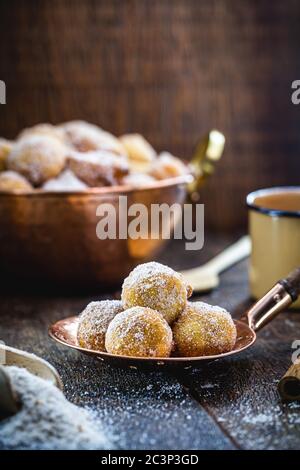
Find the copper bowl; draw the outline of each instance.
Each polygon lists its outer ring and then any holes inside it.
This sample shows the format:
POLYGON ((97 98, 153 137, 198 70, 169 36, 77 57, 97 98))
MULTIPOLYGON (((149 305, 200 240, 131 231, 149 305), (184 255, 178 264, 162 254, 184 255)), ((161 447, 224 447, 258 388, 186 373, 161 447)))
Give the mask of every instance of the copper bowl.
MULTIPOLYGON (((0 193, 0 272, 15 277, 58 285, 101 290, 101 288, 119 284, 135 265, 157 256, 165 242, 159 233, 158 239, 112 239, 101 240, 97 238, 96 227, 99 219, 95 213, 99 205, 108 202, 114 205, 118 221, 119 213, 119 196, 128 196, 128 206, 134 203, 142 203, 149 209, 151 204, 182 204, 187 196, 189 184, 198 184, 210 166, 203 145, 194 158, 195 168, 198 165, 198 172, 178 177, 155 182, 142 188, 123 186, 92 188, 78 192, 59 192, 39 190, 19 193, 0 193), (205 163, 205 169, 199 170, 205 163)), ((206 149, 213 143, 206 137, 207 141, 206 149)))
POLYGON ((119 196, 127 196, 128 206, 134 203, 142 203, 149 209, 151 204, 172 203, 183 203, 187 193, 187 185, 191 180, 191 175, 156 182, 141 189, 134 189, 126 186, 114 187, 92 188, 82 192, 57 192, 37 190, 33 192, 14 194, 0 194, 0 260, 1 270, 18 277, 40 281, 44 280, 52 283, 92 288, 117 284, 126 277, 132 268, 139 263, 157 255, 166 240, 160 239, 129 239, 101 240, 97 238, 96 227, 99 219, 95 213, 99 205, 108 202, 114 205, 118 221, 119 211, 119 196))

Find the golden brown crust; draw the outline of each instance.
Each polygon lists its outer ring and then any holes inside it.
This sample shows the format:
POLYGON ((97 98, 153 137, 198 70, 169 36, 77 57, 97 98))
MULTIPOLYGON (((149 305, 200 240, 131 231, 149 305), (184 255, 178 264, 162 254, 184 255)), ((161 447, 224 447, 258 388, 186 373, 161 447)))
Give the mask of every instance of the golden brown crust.
POLYGON ((112 354, 139 357, 169 357, 172 349, 172 332, 168 324, 160 314, 153 309, 142 307, 134 307, 123 312, 117 315, 110 323, 106 333, 105 346, 107 351, 112 354))
POLYGON ((120 137, 119 139, 126 152, 127 153, 130 167, 133 172, 145 172, 149 169, 151 164, 156 156, 156 152, 150 144, 142 135, 138 134, 127 134, 120 137))
POLYGON ((21 175, 15 172, 11 171, 4 171, 0 173, 0 192, 10 192, 25 191, 29 191, 33 189, 33 188, 29 182, 21 175))
POLYGON ((173 326, 173 334, 177 352, 182 356, 193 357, 215 355, 227 352, 232 350, 235 344, 236 338, 236 328, 230 315, 226 310, 216 306, 212 306, 203 302, 189 302, 186 308, 180 316, 173 326))
POLYGON ((88 152, 84 153, 80 152, 69 152, 67 159, 67 165, 79 179, 86 183, 88 186, 95 187, 117 185, 128 172, 128 165, 126 159, 110 152, 104 151, 95 151, 93 152, 88 152))
POLYGON ((7 158, 13 147, 13 142, 11 142, 5 139, 1 138, 0 139, 0 171, 4 171, 6 170, 6 166, 7 158))
POLYGON ((178 158, 167 152, 162 152, 158 157, 155 162, 151 167, 148 173, 155 178, 161 180, 169 178, 176 177, 184 175, 188 173, 188 167, 178 158))
POLYGON ((78 326, 77 337, 79 345, 84 348, 101 351, 106 351, 105 346, 105 336, 108 326, 115 316, 123 311, 123 307, 121 301, 115 300, 107 300, 103 301, 98 301, 89 303, 80 316, 78 326))
POLYGON ((188 291, 186 284, 180 274, 168 267, 156 262, 152 262, 138 265, 124 281, 122 289, 122 300, 125 308, 130 308, 136 306, 142 306, 152 308, 160 312, 169 324, 173 322, 183 310, 186 306, 188 293, 191 294, 190 285, 188 291))
POLYGON ((126 156, 126 152, 120 141, 115 136, 95 125, 84 121, 76 120, 78 121, 71 121, 60 125, 59 127, 64 133, 66 141, 76 150, 80 152, 87 152, 101 150, 105 150, 120 155, 126 156))
POLYGON ((57 140, 58 139, 43 135, 31 135, 17 142, 7 159, 7 165, 8 169, 19 173, 26 177, 33 185, 38 186, 40 185, 49 179, 54 178, 62 171, 65 165, 66 147, 57 140))
POLYGON ((62 130, 58 127, 48 123, 41 123, 36 125, 29 128, 24 128, 18 136, 17 140, 19 141, 35 135, 42 136, 44 136, 54 138, 58 140, 62 143, 64 143, 64 134, 62 130))

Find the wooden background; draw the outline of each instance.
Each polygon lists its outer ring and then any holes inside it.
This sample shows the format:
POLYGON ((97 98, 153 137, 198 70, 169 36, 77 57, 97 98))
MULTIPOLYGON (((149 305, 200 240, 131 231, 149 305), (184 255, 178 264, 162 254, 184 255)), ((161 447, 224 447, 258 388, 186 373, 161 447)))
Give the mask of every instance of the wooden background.
POLYGON ((226 153, 215 175, 203 191, 203 200, 206 204, 206 225, 214 228, 230 230, 246 225, 245 194, 254 189, 271 185, 299 184, 300 108, 291 104, 291 81, 299 79, 300 5, 298 0, 242 0, 34 0, 0 0, 0 78, 7 83, 7 105, 0 105, 0 135, 12 138, 21 128, 39 122, 49 121, 54 123, 75 118, 81 118, 97 123, 118 135, 128 131, 138 131, 145 135, 158 150, 167 149, 182 157, 189 157, 198 137, 213 126, 222 130, 227 136, 226 153))

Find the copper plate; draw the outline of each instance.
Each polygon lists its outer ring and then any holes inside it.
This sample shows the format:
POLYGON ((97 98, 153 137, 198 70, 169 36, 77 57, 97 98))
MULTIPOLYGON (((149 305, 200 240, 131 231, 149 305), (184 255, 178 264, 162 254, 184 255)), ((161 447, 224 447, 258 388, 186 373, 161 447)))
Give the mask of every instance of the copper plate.
POLYGON ((59 321, 52 325, 49 330, 49 334, 53 339, 66 346, 77 350, 85 354, 93 356, 98 359, 120 367, 142 368, 164 366, 171 368, 175 366, 183 368, 198 367, 209 362, 237 354, 251 346, 256 341, 256 332, 266 325, 282 311, 286 309, 292 302, 296 300, 300 293, 300 267, 294 271, 285 279, 279 281, 259 300, 244 314, 241 320, 234 320, 237 331, 237 339, 233 350, 227 353, 216 355, 196 357, 143 358, 137 357, 113 355, 108 353, 85 349, 80 347, 77 343, 78 316, 70 317, 59 321), (293 291, 292 295, 289 293, 293 291))
POLYGON ((246 349, 253 344, 256 338, 255 332, 245 323, 241 321, 234 321, 237 329, 237 340, 234 348, 232 351, 218 355, 194 357, 145 358, 129 356, 122 356, 86 349, 79 346, 77 342, 77 338, 78 316, 73 316, 59 321, 52 325, 49 330, 50 337, 63 345, 79 351, 88 355, 93 356, 97 359, 119 367, 142 368, 160 367, 164 366, 170 368, 175 366, 183 368, 197 367, 206 362, 224 358, 240 352, 246 349))

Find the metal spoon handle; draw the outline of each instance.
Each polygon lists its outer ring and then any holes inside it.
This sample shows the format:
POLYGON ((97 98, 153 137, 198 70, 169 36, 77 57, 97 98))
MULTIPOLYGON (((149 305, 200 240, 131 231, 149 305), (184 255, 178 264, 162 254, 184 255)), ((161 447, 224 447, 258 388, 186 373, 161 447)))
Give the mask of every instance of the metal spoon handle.
POLYGON ((289 306, 293 302, 297 299, 300 293, 300 268, 298 268, 293 271, 285 278, 277 282, 272 289, 268 292, 250 308, 246 315, 249 326, 255 331, 259 330, 268 323, 283 310, 289 306))

